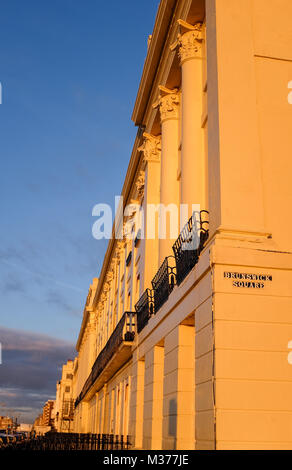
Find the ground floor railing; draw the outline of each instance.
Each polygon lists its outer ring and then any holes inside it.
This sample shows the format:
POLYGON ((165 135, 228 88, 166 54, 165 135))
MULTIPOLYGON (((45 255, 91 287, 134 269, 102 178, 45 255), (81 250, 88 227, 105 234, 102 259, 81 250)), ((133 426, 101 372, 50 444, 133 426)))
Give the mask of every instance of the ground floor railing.
POLYGON ((12 443, 2 448, 2 450, 44 451, 65 451, 84 450, 88 451, 107 450, 128 450, 130 447, 130 443, 129 436, 106 434, 92 434, 70 433, 47 433, 46 435, 37 437, 23 441, 12 443))

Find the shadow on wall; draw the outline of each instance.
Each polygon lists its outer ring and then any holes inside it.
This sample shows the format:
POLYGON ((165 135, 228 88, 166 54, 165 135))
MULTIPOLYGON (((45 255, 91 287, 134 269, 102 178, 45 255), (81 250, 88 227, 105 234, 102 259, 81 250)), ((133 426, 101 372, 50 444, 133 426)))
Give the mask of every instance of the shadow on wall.
POLYGON ((168 431, 170 448, 171 450, 175 450, 176 449, 177 425, 177 402, 174 398, 169 401, 169 416, 168 431))

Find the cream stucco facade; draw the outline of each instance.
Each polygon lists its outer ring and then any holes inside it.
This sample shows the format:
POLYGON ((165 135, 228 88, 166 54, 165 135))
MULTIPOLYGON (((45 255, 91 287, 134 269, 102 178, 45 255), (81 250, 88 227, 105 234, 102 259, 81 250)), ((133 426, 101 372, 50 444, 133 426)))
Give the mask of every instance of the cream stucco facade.
POLYGON ((74 409, 73 386, 73 377, 74 363, 72 360, 68 360, 66 364, 63 365, 61 379, 57 382, 56 387, 56 395, 54 411, 54 427, 57 432, 72 432, 73 428, 74 409))
POLYGON ((292 226, 290 215, 292 204, 291 176, 292 172, 292 108, 288 98, 288 85, 292 79, 292 2, 288 0, 161 0, 132 116, 138 130, 122 192, 125 205, 133 202, 144 210, 146 227, 151 204, 174 204, 178 209, 178 216, 186 220, 192 215, 191 204, 199 204, 202 212, 200 245, 198 251, 182 254, 183 235, 174 237, 167 228, 166 238, 152 237, 139 237, 141 226, 135 222, 135 210, 122 221, 130 223, 134 237, 110 240, 100 275, 90 287, 78 340, 73 383, 75 402, 74 431, 128 436, 134 449, 292 449, 292 367, 288 361, 288 344, 292 339, 292 226), (185 214, 180 204, 187 205, 185 214))

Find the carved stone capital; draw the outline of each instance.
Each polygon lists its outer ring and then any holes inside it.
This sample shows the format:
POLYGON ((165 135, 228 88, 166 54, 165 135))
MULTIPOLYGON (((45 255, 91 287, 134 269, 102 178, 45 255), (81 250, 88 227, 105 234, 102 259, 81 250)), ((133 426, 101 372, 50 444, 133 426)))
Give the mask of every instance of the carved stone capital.
POLYGON ((115 257, 117 260, 117 262, 119 262, 121 258, 121 256, 124 250, 124 242, 122 241, 120 241, 116 243, 115 256, 115 257))
POLYGON ((181 64, 188 60, 202 57, 202 44, 203 40, 202 35, 202 23, 197 23, 193 26, 181 20, 178 20, 179 25, 182 32, 178 36, 176 42, 170 46, 171 50, 178 49, 178 53, 180 60, 181 64))
POLYGON ((107 294, 109 292, 110 288, 110 284, 106 279, 106 283, 105 281, 103 287, 103 292, 107 294))
POLYGON ((87 329, 89 334, 94 333, 95 333, 97 325, 96 321, 96 317, 95 314, 91 314, 90 317, 89 321, 87 325, 87 329))
POLYGON ((144 161, 148 161, 146 162, 153 161, 158 162, 160 161, 161 153, 161 137, 159 136, 157 137, 147 133, 143 133, 144 141, 142 145, 138 148, 138 150, 144 153, 144 161))
POLYGON ((152 105, 155 108, 159 108, 161 118, 161 122, 171 119, 179 119, 179 95, 176 89, 171 90, 163 86, 159 86, 159 92, 160 90, 158 101, 152 105))
POLYGON ((109 286, 110 284, 113 279, 113 273, 114 272, 110 271, 106 274, 106 284, 107 282, 109 286))
POLYGON ((103 308, 103 303, 101 300, 98 304, 97 308, 98 316, 100 316, 102 314, 104 306, 103 308))
POLYGON ((144 171, 140 171, 137 179, 135 184, 136 184, 137 191, 139 200, 140 201, 142 200, 144 196, 145 178, 145 173, 144 171))

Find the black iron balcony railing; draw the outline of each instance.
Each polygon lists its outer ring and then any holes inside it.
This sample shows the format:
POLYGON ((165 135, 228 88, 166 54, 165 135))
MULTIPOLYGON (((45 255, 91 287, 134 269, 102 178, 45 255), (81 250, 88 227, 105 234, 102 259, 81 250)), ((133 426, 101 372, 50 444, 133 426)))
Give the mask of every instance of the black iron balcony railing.
POLYGON ((208 211, 203 210, 199 213, 195 211, 183 229, 173 246, 173 250, 176 262, 176 278, 178 286, 184 279, 187 275, 197 263, 201 252, 209 236, 209 232, 208 211))
POLYGON ((135 318, 136 314, 133 312, 125 312, 121 318, 105 346, 102 350, 93 364, 91 372, 86 381, 83 387, 81 392, 74 403, 76 408, 80 402, 84 397, 101 373, 109 361, 118 349, 123 341, 132 342, 135 336, 135 318))
POLYGON ((106 434, 98 434, 64 433, 49 432, 42 436, 14 442, 5 446, 0 446, 0 450, 17 450, 40 451, 67 451, 84 450, 88 451, 107 450, 128 450, 130 447, 130 443, 129 436, 106 434))
POLYGON ((137 315, 137 329, 138 333, 141 332, 148 322, 149 318, 155 313, 154 308, 154 304, 153 291, 150 289, 146 289, 135 306, 135 308, 137 315))
POLYGON ((130 264, 132 259, 132 251, 130 251, 127 257, 126 262, 126 263, 127 268, 130 264))
POLYGON ((152 281, 152 285, 154 294, 154 308, 156 314, 161 307, 165 302, 166 302, 176 283, 176 273, 175 258, 172 256, 170 256, 165 258, 161 266, 152 281))

